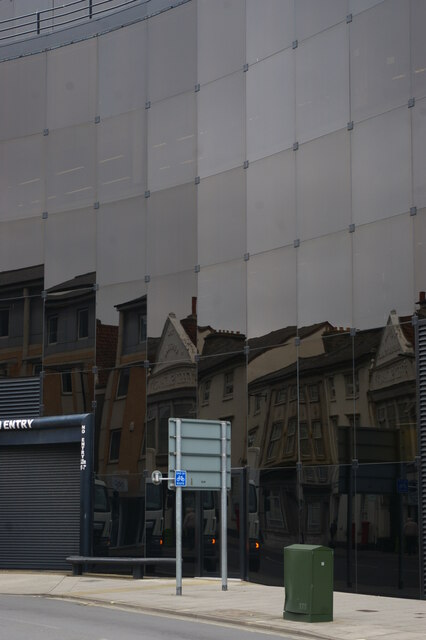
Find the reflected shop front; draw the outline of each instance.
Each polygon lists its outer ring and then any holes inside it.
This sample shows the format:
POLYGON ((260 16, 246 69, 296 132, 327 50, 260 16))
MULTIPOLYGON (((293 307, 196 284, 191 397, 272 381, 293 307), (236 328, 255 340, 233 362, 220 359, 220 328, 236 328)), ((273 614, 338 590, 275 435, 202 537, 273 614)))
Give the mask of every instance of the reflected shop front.
MULTIPOLYGON (((228 575, 273 585, 283 585, 283 547, 297 542, 333 547, 336 590, 412 598, 425 597, 425 494, 426 328, 426 86, 425 5, 421 2, 347 0, 319 8, 317 0, 279 2, 250 0, 191 0, 127 24, 125 10, 113 14, 123 27, 85 39, 64 37, 63 46, 46 47, 22 58, 10 59, 0 39, 0 189, 0 419, 10 417, 1 384, 40 381, 39 417, 94 413, 95 478, 93 548, 94 555, 170 557, 175 556, 175 493, 150 481, 155 468, 167 476, 169 417, 229 420, 232 425, 232 483, 228 498, 228 575)), ((183 491, 183 570, 185 576, 220 575, 220 493, 183 491)), ((156 575, 169 575, 167 564, 146 569, 156 575)), ((0 22, 9 18, 0 2, 0 22)))

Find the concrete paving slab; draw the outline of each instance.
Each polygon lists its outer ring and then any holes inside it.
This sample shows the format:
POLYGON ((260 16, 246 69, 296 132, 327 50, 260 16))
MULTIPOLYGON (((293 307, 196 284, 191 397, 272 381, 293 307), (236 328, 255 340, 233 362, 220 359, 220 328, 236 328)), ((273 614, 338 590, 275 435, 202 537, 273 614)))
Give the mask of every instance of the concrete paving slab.
POLYGON ((284 588, 232 580, 228 581, 228 591, 222 591, 220 579, 193 578, 183 580, 182 596, 176 596, 176 585, 174 579, 152 578, 137 581, 127 577, 90 575, 74 576, 67 574, 40 572, 12 572, 2 571, 0 575, 0 594, 35 595, 72 599, 93 604, 134 608, 151 614, 180 616, 212 622, 245 626, 249 628, 297 637, 321 640, 397 640, 423 640, 426 636, 426 601, 389 598, 335 592, 334 597, 334 622, 320 623, 295 622, 283 620, 284 588))

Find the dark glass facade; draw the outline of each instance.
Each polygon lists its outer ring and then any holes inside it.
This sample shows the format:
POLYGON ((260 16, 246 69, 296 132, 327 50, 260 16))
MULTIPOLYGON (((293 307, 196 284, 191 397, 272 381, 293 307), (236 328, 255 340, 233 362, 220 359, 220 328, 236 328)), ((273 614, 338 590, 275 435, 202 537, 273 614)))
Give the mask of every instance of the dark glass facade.
MULTIPOLYGON (((419 488, 416 348, 412 315, 423 315, 418 293, 425 288, 426 186, 425 176, 426 84, 425 10, 422 1, 376 0, 319 3, 315 0, 192 0, 159 15, 94 38, 0 64, 0 85, 10 108, 0 119, 0 375, 7 378, 42 376, 42 416, 95 412, 95 475, 109 495, 102 508, 110 517, 110 543, 94 552, 116 555, 174 556, 174 493, 149 482, 154 468, 167 474, 168 418, 228 419, 232 424, 232 486, 228 501, 229 575, 281 586, 283 547, 292 543, 325 544, 335 548, 335 589, 416 598, 422 595, 421 515, 419 511, 419 488)), ((183 558, 186 575, 218 575, 220 554, 220 497, 212 492, 185 492, 183 558)))

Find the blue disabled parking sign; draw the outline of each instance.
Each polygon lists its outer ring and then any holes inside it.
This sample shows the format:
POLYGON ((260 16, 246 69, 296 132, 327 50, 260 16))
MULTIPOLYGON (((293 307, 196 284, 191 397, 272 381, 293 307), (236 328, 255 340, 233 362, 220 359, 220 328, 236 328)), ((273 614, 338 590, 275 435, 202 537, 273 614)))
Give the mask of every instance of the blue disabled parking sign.
POLYGON ((182 470, 176 470, 175 473, 175 486, 178 487, 186 487, 187 481, 187 475, 186 471, 182 470))

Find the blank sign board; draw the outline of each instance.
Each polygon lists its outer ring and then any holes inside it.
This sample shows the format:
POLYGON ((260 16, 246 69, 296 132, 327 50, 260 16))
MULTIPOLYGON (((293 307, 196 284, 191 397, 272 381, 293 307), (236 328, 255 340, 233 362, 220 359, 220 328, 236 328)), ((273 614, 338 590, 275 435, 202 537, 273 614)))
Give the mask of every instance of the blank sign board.
MULTIPOLYGON (((184 489, 193 490, 221 490, 221 443, 222 421, 181 419, 181 459, 179 470, 186 471, 187 482, 184 489)), ((174 479, 176 468, 176 418, 169 418, 169 443, 168 474, 169 478, 168 485, 170 489, 175 487, 174 479)), ((226 421, 226 463, 227 489, 231 488, 231 423, 226 421)))

